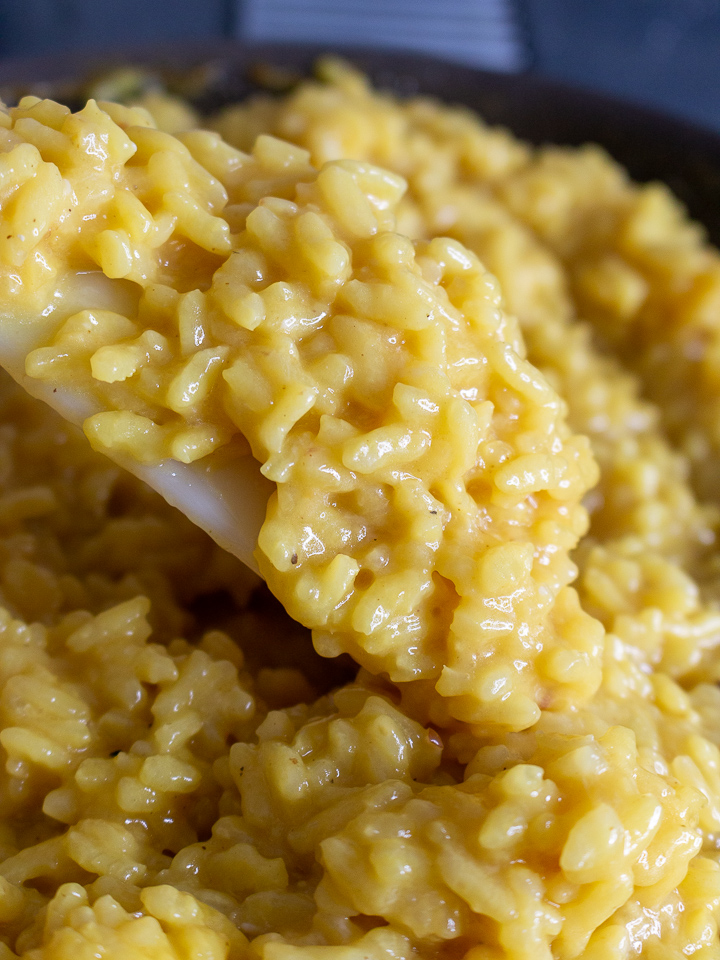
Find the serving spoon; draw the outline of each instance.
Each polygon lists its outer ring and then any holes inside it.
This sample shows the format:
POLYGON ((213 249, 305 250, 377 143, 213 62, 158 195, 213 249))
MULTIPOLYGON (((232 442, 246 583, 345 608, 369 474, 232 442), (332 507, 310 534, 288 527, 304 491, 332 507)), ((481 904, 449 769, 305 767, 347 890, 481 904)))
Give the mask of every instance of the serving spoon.
MULTIPOLYGON (((127 454, 113 450, 102 451, 121 467, 145 482, 208 534, 224 549, 233 554, 258 574, 258 568, 254 556, 258 535, 265 516, 267 500, 276 486, 260 474, 260 463, 250 455, 221 448, 211 455, 188 464, 169 459, 153 464, 142 463, 127 454)), ((117 288, 100 273, 77 274, 74 281, 55 293, 53 304, 40 315, 0 315, 0 364, 27 393, 49 405, 63 418, 81 428, 88 417, 111 408, 86 384, 59 379, 43 380, 32 378, 26 374, 26 357, 36 348, 47 345, 58 325, 58 313, 65 317, 90 305, 96 309, 118 309, 117 288)))

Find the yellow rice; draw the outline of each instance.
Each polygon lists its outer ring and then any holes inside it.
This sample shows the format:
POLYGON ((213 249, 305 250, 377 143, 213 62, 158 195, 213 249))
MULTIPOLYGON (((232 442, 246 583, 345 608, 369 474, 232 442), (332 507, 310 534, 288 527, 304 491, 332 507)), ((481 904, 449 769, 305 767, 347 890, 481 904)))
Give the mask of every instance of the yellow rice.
POLYGON ((92 101, 81 113, 29 97, 0 118, 0 293, 3 311, 30 318, 77 272, 100 269, 111 281, 111 302, 76 313, 49 312, 47 343, 27 358, 32 377, 87 384, 109 409, 84 424, 91 444, 149 461, 210 459, 247 442, 277 489, 258 543, 259 567, 292 621, 255 577, 152 493, 91 450, 86 438, 3 380, 0 447, 0 957, 320 960, 453 957, 484 960, 720 957, 720 681, 716 483, 720 258, 663 187, 638 187, 598 148, 532 150, 465 111, 421 99, 400 104, 342 65, 327 62, 321 76, 280 99, 261 98, 225 109, 197 132, 191 113, 157 95, 132 108, 92 101))

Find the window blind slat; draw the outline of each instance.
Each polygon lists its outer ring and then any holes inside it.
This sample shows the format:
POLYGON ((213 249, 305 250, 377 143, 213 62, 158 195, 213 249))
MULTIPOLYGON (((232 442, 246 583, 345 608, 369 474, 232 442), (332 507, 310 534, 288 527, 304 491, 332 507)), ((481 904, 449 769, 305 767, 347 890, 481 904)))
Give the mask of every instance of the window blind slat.
POLYGON ((527 57, 512 0, 453 0, 452 5, 439 0, 244 0, 238 20, 238 33, 245 39, 260 41, 309 41, 319 43, 373 46, 424 51, 471 65, 510 71, 526 66, 527 57))

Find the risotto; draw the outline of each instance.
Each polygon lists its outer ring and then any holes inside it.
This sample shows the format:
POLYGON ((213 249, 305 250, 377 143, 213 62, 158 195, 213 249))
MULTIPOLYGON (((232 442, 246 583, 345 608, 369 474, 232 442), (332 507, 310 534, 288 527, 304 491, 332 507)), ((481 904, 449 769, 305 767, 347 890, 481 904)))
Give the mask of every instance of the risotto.
POLYGON ((245 960, 524 960, 720 958, 720 555, 716 549, 720 322, 720 259, 665 188, 635 185, 599 148, 532 150, 462 109, 379 94, 344 64, 330 61, 284 97, 258 97, 201 120, 186 105, 156 92, 134 105, 91 100, 80 112, 30 96, 0 115, 0 300, 18 335, 35 330, 24 373, 54 389, 78 388, 95 403, 82 433, 3 379, 0 399, 0 960, 245 960), (249 447, 273 489, 255 556, 265 584, 156 495, 95 451, 158 462, 220 464, 249 447))

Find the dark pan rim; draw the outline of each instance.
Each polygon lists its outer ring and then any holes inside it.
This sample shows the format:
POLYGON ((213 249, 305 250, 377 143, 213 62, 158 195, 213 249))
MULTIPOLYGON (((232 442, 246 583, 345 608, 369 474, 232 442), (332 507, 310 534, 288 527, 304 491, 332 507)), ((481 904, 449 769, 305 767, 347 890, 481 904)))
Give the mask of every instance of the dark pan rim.
POLYGON ((195 41, 145 44, 129 47, 31 56, 33 57, 0 57, 0 85, 4 87, 74 83, 88 76, 128 64, 170 69, 189 68, 208 62, 225 62, 241 69, 251 63, 264 62, 283 64, 307 73, 318 56, 337 54, 355 63, 372 76, 387 73, 387 79, 398 92, 433 95, 440 77, 452 74, 452 85, 463 86, 476 83, 495 93, 524 94, 534 103, 558 98, 565 102, 580 105, 591 112, 621 114, 638 123, 663 124, 676 135, 692 135, 707 139, 708 145, 720 150, 720 133, 679 115, 638 102, 548 77, 536 71, 502 72, 471 67, 432 55, 390 48, 298 43, 255 43, 223 39, 204 39, 195 41))

